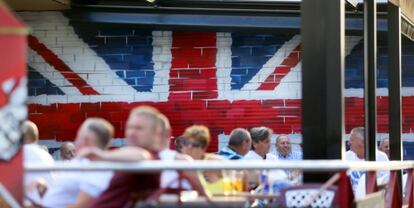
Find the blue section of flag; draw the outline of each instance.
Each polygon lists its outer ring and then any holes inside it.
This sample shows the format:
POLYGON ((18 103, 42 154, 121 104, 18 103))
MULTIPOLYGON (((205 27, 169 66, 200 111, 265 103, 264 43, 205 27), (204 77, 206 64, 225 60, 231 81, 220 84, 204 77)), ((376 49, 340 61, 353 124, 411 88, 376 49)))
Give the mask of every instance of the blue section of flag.
MULTIPOLYGON (((363 72, 364 62, 363 41, 362 41, 356 45, 351 52, 346 58, 345 83, 346 88, 364 88, 364 76, 363 72)), ((404 41, 402 45, 402 87, 414 87, 414 44, 410 41, 404 41)), ((388 88, 388 65, 387 44, 385 40, 380 39, 378 40, 377 61, 377 88, 388 88)))
POLYGON ((34 69, 30 67, 28 67, 28 87, 29 93, 28 91, 29 96, 35 96, 44 94, 47 95, 64 95, 64 92, 59 89, 56 85, 52 83, 38 72, 34 69))
POLYGON ((142 30, 130 28, 126 29, 118 28, 112 28, 104 29, 93 26, 76 25, 74 27, 75 31, 100 57, 104 59, 111 69, 115 71, 119 78, 124 80, 129 85, 139 92, 147 92, 152 90, 155 75, 152 58, 153 53, 152 40, 152 31, 148 30, 142 30))
POLYGON ((231 89, 241 89, 262 67, 277 51, 282 45, 293 37, 293 35, 277 34, 238 34, 232 33, 232 44, 231 48, 232 52, 232 60, 231 83, 231 89))

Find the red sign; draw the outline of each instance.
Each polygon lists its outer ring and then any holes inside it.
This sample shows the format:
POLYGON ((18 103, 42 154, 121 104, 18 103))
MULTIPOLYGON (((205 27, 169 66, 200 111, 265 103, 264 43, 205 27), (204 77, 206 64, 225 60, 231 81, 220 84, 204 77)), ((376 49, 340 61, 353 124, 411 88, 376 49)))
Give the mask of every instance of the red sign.
POLYGON ((0 4, 0 95, 0 181, 18 201, 22 201, 22 183, 23 177, 22 154, 20 150, 20 143, 21 135, 20 126, 21 122, 25 120, 27 116, 27 109, 25 103, 27 95, 26 78, 26 36, 27 30, 24 25, 7 10, 4 5, 0 4))

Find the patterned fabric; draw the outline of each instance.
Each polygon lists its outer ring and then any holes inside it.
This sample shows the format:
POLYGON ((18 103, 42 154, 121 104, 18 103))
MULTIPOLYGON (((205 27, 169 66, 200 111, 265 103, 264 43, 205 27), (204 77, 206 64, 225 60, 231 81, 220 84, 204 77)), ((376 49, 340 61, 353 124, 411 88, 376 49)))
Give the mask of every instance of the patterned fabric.
POLYGON ((277 152, 275 154, 278 158, 280 160, 301 160, 303 159, 303 155, 302 152, 298 151, 291 151, 291 153, 285 156, 284 156, 277 152))
POLYGON ((217 153, 217 154, 221 156, 226 159, 231 160, 238 160, 243 158, 243 156, 239 154, 232 149, 228 146, 227 146, 223 148, 217 153))

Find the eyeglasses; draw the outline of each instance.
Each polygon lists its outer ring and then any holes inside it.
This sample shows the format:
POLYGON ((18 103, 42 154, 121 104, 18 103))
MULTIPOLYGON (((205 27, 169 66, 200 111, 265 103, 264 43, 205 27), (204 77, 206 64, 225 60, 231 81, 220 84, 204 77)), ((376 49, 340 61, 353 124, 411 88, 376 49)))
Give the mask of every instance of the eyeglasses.
POLYGON ((185 146, 190 146, 194 148, 198 148, 202 147, 202 144, 198 143, 199 142, 194 142, 184 139, 183 141, 182 139, 182 144, 185 146))

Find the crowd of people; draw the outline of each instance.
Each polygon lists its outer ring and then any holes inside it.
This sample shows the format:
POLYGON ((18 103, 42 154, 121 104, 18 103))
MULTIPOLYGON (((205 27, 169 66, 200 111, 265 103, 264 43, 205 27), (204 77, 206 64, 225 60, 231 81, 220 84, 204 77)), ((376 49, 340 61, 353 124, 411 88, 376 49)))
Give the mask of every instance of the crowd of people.
MULTIPOLYGON (((216 153, 207 153, 211 137, 208 127, 201 125, 193 125, 187 128, 180 137, 174 138, 175 150, 169 149, 171 138, 171 126, 167 117, 153 107, 147 106, 142 106, 132 109, 125 125, 125 137, 128 145, 116 149, 108 150, 114 134, 114 128, 107 120, 100 118, 89 118, 84 121, 78 131, 73 143, 67 142, 62 145, 60 152, 60 160, 65 160, 69 163, 86 165, 92 161, 133 162, 152 160, 174 161, 217 160, 302 160, 302 151, 293 150, 291 140, 288 135, 280 135, 276 138, 275 151, 271 151, 271 140, 273 133, 270 128, 262 126, 249 129, 237 128, 230 133, 228 144, 216 153)), ((25 173, 26 204, 44 207, 118 207, 133 206, 137 201, 149 198, 160 189, 167 191, 194 190, 201 196, 209 197, 216 195, 225 194, 225 178, 227 173, 223 171, 175 171, 168 170, 157 173, 138 173, 102 171, 78 172, 80 171, 29 173, 25 173)), ((24 161, 48 164, 53 164, 54 160, 42 146, 38 145, 39 131, 34 123, 27 120, 23 125, 24 137, 24 161)), ((363 150, 364 128, 356 128, 351 131, 350 142, 350 149, 346 154, 346 160, 364 160, 363 150)), ((288 181, 290 185, 301 184, 301 172, 292 170, 279 171, 272 172, 281 180, 288 181)), ((256 189, 260 182, 258 178, 261 172, 250 172, 244 176, 248 182, 243 189, 256 189)), ((354 171, 351 175, 353 187, 356 187, 363 173, 354 171)), ((385 153, 377 151, 377 160, 389 160, 385 153)), ((383 140, 381 147, 386 151, 387 144, 383 140)))

